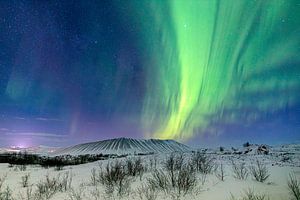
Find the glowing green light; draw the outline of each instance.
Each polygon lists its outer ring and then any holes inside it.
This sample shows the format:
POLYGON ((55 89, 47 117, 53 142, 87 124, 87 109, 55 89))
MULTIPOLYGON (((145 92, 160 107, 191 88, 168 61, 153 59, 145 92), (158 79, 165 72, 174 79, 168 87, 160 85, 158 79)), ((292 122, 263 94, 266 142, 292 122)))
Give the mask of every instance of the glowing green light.
MULTIPOLYGON (((159 9, 159 2, 153 3, 156 13, 154 22, 159 28, 150 33, 152 37, 147 44, 153 49, 164 49, 157 53, 152 53, 154 70, 149 71, 153 74, 149 80, 148 94, 145 99, 144 116, 146 128, 156 123, 160 125, 153 135, 159 138, 166 138, 187 139, 193 136, 196 130, 200 132, 209 127, 213 120, 220 119, 224 121, 232 121, 232 117, 237 118, 243 110, 251 110, 255 113, 260 112, 268 112, 282 108, 287 104, 291 104, 297 95, 291 92, 283 96, 275 95, 282 90, 288 91, 300 85, 299 69, 284 67, 282 64, 295 59, 299 53, 297 49, 299 42, 296 34, 299 29, 297 22, 300 18, 293 6, 296 2, 278 1, 197 1, 173 0, 168 2, 168 7, 170 11, 170 18, 164 18, 163 9, 159 9), (229 114, 225 115, 224 110, 230 110, 229 114), (282 19, 289 19, 284 25, 282 19), (154 41, 160 41, 159 45, 154 41)), ((256 118, 256 114, 250 112, 246 115, 256 118)))

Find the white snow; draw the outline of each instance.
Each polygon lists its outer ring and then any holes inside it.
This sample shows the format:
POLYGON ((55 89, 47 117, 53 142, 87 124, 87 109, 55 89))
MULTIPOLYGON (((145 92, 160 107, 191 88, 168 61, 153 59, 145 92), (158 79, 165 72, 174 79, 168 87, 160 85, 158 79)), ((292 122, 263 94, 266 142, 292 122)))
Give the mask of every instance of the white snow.
MULTIPOLYGON (((287 185, 287 181, 290 173, 294 173, 300 181, 300 145, 285 145, 281 146, 271 147, 269 155, 243 154, 226 154, 220 153, 218 149, 211 150, 209 155, 215 158, 217 163, 223 163, 225 167, 225 181, 220 181, 215 174, 211 174, 207 175, 205 183, 200 183, 203 175, 197 174, 198 183, 196 189, 192 192, 184 196, 181 196, 177 199, 196 200, 229 200, 230 194, 240 197, 245 190, 251 189, 258 193, 264 194, 268 195, 271 200, 289 200, 290 196, 287 185), (248 167, 258 159, 267 165, 270 175, 269 179, 264 183, 257 182, 250 176, 245 180, 238 180, 234 178, 231 166, 232 159, 236 162, 244 162, 248 167), (284 157, 291 157, 288 159, 281 159, 284 157)), ((99 169, 99 165, 103 167, 109 162, 127 159, 125 158, 116 158, 114 159, 105 160, 74 166, 67 166, 61 171, 55 171, 54 168, 45 169, 38 166, 28 166, 26 171, 21 171, 10 168, 8 164, 0 164, 0 177, 7 173, 7 177, 2 188, 9 186, 11 189, 14 197, 21 200, 20 196, 25 195, 27 188, 23 188, 21 184, 21 177, 28 173, 30 174, 29 184, 35 189, 37 183, 44 179, 47 174, 53 177, 57 177, 59 173, 63 173, 68 172, 73 174, 72 188, 83 195, 83 200, 120 199, 119 197, 108 198, 105 192, 106 188, 100 184, 96 186, 91 185, 91 172, 92 168, 99 169), (96 199, 93 194, 97 191, 101 196, 96 199)), ((141 157, 145 165, 149 166, 151 160, 156 159, 158 164, 157 169, 163 169, 162 164, 169 154, 169 150, 172 146, 178 144, 170 141, 160 143, 154 140, 149 144, 142 141, 132 140, 126 140, 126 145, 116 141, 109 143, 96 143, 92 143, 93 145, 84 146, 79 146, 67 149, 70 152, 76 153, 97 152, 104 149, 114 152, 124 152, 124 149, 128 149, 133 148, 133 151, 148 149, 153 150, 153 144, 159 143, 160 148, 168 151, 164 153, 159 152, 155 155, 137 156, 130 157, 141 157)), ((147 182, 147 178, 151 177, 151 172, 146 172, 141 181, 138 177, 131 180, 129 195, 124 195, 121 199, 134 200, 139 200, 140 188, 143 184, 147 182)), ((49 200, 70 200, 70 191, 65 192, 58 192, 49 200)), ((172 200, 177 198, 175 194, 167 194, 157 191, 157 200, 172 200)), ((192 152, 185 152, 184 156, 187 160, 192 152)))

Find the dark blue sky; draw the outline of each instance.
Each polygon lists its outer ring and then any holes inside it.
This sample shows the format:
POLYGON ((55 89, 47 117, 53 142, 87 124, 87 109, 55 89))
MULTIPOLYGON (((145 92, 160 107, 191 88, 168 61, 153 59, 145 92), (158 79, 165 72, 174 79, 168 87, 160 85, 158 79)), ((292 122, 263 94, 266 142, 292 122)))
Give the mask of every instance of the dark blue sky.
MULTIPOLYGON (((171 113, 172 98, 182 95, 180 83, 176 82, 174 73, 165 73, 162 68, 168 69, 177 64, 168 60, 176 60, 168 54, 180 55, 180 32, 173 17, 182 14, 171 12, 172 5, 165 2, 154 1, 152 2, 131 0, 125 1, 112 0, 66 1, 40 1, 2 0, 0 6, 0 146, 16 145, 23 146, 40 145, 59 146, 88 141, 117 137, 130 137, 141 138, 158 136, 148 130, 161 129, 170 118, 162 119, 158 117, 153 124, 147 121, 152 118, 148 111, 159 113, 164 109, 171 113), (149 102, 156 104, 149 108, 149 102)), ((238 112, 230 108, 232 115, 243 111, 247 117, 259 108, 254 106, 251 111, 243 110, 238 102, 244 102, 243 98, 253 101, 265 101, 261 97, 270 96, 274 99, 277 95, 281 102, 274 101, 274 108, 269 106, 249 121, 249 117, 237 118, 229 122, 224 113, 225 107, 211 114, 213 118, 202 128, 194 127, 193 137, 182 137, 183 141, 196 145, 240 144, 246 140, 256 142, 281 143, 300 141, 300 89, 299 48, 291 50, 289 42, 300 43, 288 37, 299 33, 299 26, 295 25, 299 17, 295 10, 279 13, 280 23, 287 22, 291 23, 279 30, 285 40, 280 40, 282 47, 288 46, 291 52, 280 66, 288 66, 283 73, 278 73, 284 68, 276 69, 274 73, 269 69, 263 74, 258 73, 259 79, 272 79, 273 88, 270 93, 256 90, 244 95, 242 92, 234 94, 240 99, 231 103, 236 103, 238 112), (291 82, 285 81, 290 79, 282 76, 291 76, 291 82), (274 84, 275 73, 277 78, 274 84), (283 86, 288 83, 293 85, 283 86), (220 117, 215 121, 216 116, 220 117)), ((299 6, 296 1, 286 8, 299 6)), ((245 47, 239 54, 248 53, 245 47)), ((235 75, 223 74, 232 78, 235 75)), ((277 41, 267 41, 272 44, 277 41)))
MULTIPOLYGON (((8 132, 18 128, 17 132, 42 132, 61 135, 67 135, 71 132, 90 132, 100 137, 104 137, 124 135, 132 136, 136 134, 139 125, 135 122, 140 114, 144 90, 143 81, 144 72, 140 62, 139 50, 134 46, 135 28, 129 23, 123 23, 120 13, 112 1, 1 1, 0 14, 0 42, 1 46, 0 63, 0 111, 2 115, 0 123, 4 130, 9 128, 8 132), (56 120, 41 123, 35 118, 47 118, 56 120), (99 125, 88 127, 87 123, 96 123, 99 125), (19 119, 15 122, 15 117, 24 118, 24 120, 19 119)), ((19 133, 11 132, 9 137, 19 133)), ((5 134, 3 130, 0 134, 5 134)))

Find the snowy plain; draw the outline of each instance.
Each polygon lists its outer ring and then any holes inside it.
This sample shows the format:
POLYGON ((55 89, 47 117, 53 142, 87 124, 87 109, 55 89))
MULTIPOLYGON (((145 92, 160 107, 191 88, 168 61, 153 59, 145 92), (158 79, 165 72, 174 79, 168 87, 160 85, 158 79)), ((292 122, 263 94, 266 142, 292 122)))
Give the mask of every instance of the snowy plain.
MULTIPOLYGON (((62 177, 66 174, 71 175, 72 179, 71 184, 69 189, 63 192, 59 191, 50 196, 49 199, 54 200, 77 200, 126 199, 130 200, 149 199, 144 196, 143 192, 147 186, 148 181, 153 175, 153 170, 165 170, 164 165, 165 162, 171 154, 169 153, 159 153, 151 155, 130 155, 125 158, 112 158, 84 164, 64 167, 60 170, 55 170, 55 168, 43 168, 37 165, 28 165, 24 171, 5 163, 0 164, 0 178, 6 176, 2 186, 2 192, 8 187, 11 192, 14 199, 19 200, 25 200, 37 199, 32 197, 38 183, 44 180, 47 175, 51 178, 54 177, 62 177), (118 161, 123 162, 130 158, 132 159, 141 158, 143 164, 147 169, 142 176, 131 177, 126 190, 122 195, 115 194, 109 194, 106 187, 100 183, 94 184, 91 177, 93 170, 97 172, 104 169, 108 163, 113 163, 118 161), (22 178, 25 174, 29 174, 28 184, 27 188, 22 186, 22 178), (155 161, 156 165, 152 166, 155 161)), ((263 155, 254 153, 250 154, 235 154, 226 150, 221 152, 217 149, 208 151, 202 150, 209 158, 213 158, 214 165, 219 166, 222 164, 224 168, 224 180, 222 181, 218 176, 218 168, 211 173, 206 174, 196 173, 196 184, 194 188, 185 194, 178 195, 176 191, 171 190, 168 192, 157 190, 152 200, 169 199, 181 199, 226 200, 230 200, 231 195, 235 196, 237 199, 241 199, 245 192, 251 190, 258 194, 264 194, 271 200, 288 200, 292 199, 287 184, 290 174, 294 175, 300 181, 300 145, 293 145, 271 147, 268 155, 263 155), (239 163, 244 163, 247 168, 255 163, 258 160, 266 166, 270 175, 268 179, 262 183, 255 180, 250 174, 245 180, 240 180, 234 177, 232 166, 232 162, 239 163)), ((193 153, 190 152, 182 154, 185 160, 189 160, 193 153)))

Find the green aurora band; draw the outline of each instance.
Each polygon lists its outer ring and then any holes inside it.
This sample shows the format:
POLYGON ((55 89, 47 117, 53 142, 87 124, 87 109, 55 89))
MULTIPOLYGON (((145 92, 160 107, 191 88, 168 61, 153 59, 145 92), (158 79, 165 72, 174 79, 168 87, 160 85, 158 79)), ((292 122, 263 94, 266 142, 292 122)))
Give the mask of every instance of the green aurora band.
POLYGON ((272 0, 268 1, 244 1, 228 0, 224 1, 204 0, 176 0, 158 1, 134 1, 135 11, 141 17, 135 22, 140 26, 141 38, 141 47, 144 52, 147 63, 144 67, 148 70, 147 91, 144 103, 143 114, 144 126, 148 137, 186 140, 191 138, 196 134, 207 132, 216 122, 231 123, 238 119, 250 122, 260 117, 264 114, 274 112, 294 104, 299 96, 300 81, 299 64, 299 29, 300 13, 297 1, 272 0))

